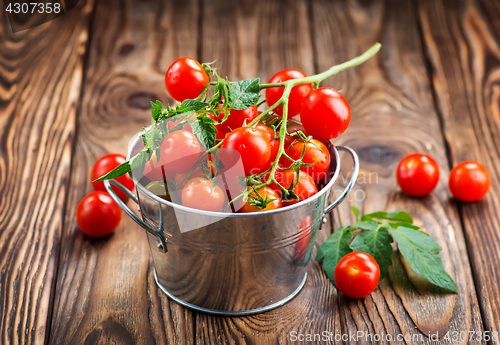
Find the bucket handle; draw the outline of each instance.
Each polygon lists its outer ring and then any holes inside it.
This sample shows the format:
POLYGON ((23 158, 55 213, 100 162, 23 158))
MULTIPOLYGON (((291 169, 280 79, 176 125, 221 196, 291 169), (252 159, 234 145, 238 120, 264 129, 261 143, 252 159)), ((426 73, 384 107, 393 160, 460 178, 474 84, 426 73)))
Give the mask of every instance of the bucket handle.
POLYGON ((104 180, 104 184, 107 191, 115 202, 119 205, 121 209, 137 223, 147 231, 158 238, 159 242, 157 244, 158 249, 163 253, 167 253, 167 240, 162 233, 163 221, 161 205, 159 202, 159 207, 160 222, 158 230, 146 223, 140 218, 120 199, 112 188, 111 184, 115 186, 125 193, 129 197, 137 204, 139 204, 137 196, 124 186, 120 183, 115 180, 104 180))
POLYGON ((336 148, 349 152, 351 154, 353 161, 353 169, 351 178, 348 184, 340 196, 331 204, 326 208, 324 212, 324 216, 333 210, 347 195, 355 184, 359 171, 359 160, 357 155, 353 149, 347 146, 336 146, 336 148))

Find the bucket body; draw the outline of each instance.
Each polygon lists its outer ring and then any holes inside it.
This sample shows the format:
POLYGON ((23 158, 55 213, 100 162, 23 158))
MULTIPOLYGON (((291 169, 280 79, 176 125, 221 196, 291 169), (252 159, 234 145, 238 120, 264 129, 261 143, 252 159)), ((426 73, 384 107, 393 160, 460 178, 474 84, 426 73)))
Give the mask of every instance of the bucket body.
MULTIPOLYGON (((249 214, 232 214, 196 210, 161 199, 136 182, 137 199, 149 241, 155 269, 155 279, 161 290, 177 302, 197 310, 221 315, 245 315, 268 310, 285 303, 301 290, 306 278, 307 264, 311 256, 318 231, 323 223, 325 215, 338 204, 351 188, 357 174, 357 158, 351 149, 356 168, 350 184, 334 204, 327 206, 328 194, 339 173, 340 166, 338 151, 331 145, 331 166, 322 183, 324 187, 313 197, 286 208, 249 214), (188 231, 182 228, 187 221, 190 225, 188 231), (163 238, 160 244, 157 238, 163 238)), ((134 150, 131 146, 128 159, 134 150)))

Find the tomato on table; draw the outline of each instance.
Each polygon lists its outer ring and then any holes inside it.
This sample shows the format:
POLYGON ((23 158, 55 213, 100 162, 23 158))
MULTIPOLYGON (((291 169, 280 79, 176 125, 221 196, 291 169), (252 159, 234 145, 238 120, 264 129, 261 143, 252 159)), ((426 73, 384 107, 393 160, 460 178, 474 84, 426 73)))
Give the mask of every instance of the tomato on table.
MULTIPOLYGON (((221 145, 221 149, 231 149, 236 151, 240 154, 246 176, 261 173, 270 160, 271 154, 271 144, 266 134, 259 130, 253 127, 240 127, 227 134, 221 145)), ((225 158, 226 154, 222 150, 221 159, 225 166, 224 160, 230 158, 225 158)))
POLYGON ((108 193, 103 191, 94 191, 85 196, 79 203, 76 210, 76 221, 80 228, 86 235, 97 238, 108 235, 114 231, 120 222, 121 218, 121 210, 108 193))
POLYGON ((277 209, 282 207, 281 200, 279 194, 272 189, 266 186, 258 190, 256 195, 255 191, 249 194, 254 197, 257 197, 257 193, 262 199, 266 200, 267 199, 272 201, 267 204, 265 208, 262 209, 257 207, 256 206, 246 202, 246 200, 244 204, 240 210, 240 212, 245 213, 259 212, 277 209))
POLYGON ((199 96, 204 87, 210 82, 209 77, 201 65, 197 60, 187 57, 181 58, 175 61, 168 69, 165 76, 165 84, 168 92, 174 99, 180 102, 184 101, 186 99, 193 99, 199 96))
MULTIPOLYGON (((288 104, 288 118, 294 117, 300 113, 302 104, 305 98, 312 90, 312 84, 299 84, 301 85, 294 86, 290 92, 288 104)), ((276 73, 268 82, 269 84, 280 83, 288 80, 308 77, 305 73, 296 69, 286 69, 276 73)), ((275 87, 271 88, 267 88, 265 92, 266 101, 269 106, 271 106, 277 102, 282 96, 284 91, 284 87, 275 87)), ((281 105, 274 109, 274 112, 280 115, 283 115, 283 106, 281 105)))
POLYGON ((218 186, 213 184, 212 181, 202 177, 197 177, 190 179, 182 190, 182 204, 187 207, 206 211, 221 212, 225 202, 225 195, 222 189, 218 186))
POLYGON ((397 181, 403 192, 414 197, 422 197, 428 195, 436 186, 439 180, 439 167, 435 160, 429 155, 421 153, 414 153, 404 157, 399 164, 396 175, 397 177, 397 181))
POLYGON ((347 129, 351 119, 351 112, 349 104, 343 96, 337 91, 331 88, 326 87, 322 87, 310 92, 304 99, 300 113, 300 118, 302 123, 308 134, 319 140, 329 140, 337 137, 347 129))
POLYGON ((352 298, 363 298, 369 295, 375 290, 378 285, 380 277, 380 269, 378 264, 373 257, 366 253, 357 251, 359 252, 352 252, 344 256, 338 263, 334 271, 334 279, 338 290, 339 290, 345 295, 352 298))
POLYGON ((183 130, 175 131, 166 136, 161 145, 161 160, 168 170, 172 171, 174 173, 185 173, 189 171, 203 155, 204 150, 195 135, 190 132, 183 130))
POLYGON ((454 197, 462 201, 469 202, 478 201, 484 198, 488 191, 490 186, 490 177, 488 172, 484 166, 477 162, 473 161, 466 161, 457 165, 451 170, 449 178, 449 188, 454 197))
MULTIPOLYGON (((299 169, 309 174, 313 179, 317 183, 324 177, 329 168, 331 159, 328 149, 321 141, 314 139, 306 141, 296 141, 285 151, 292 159, 296 160, 300 159, 303 153, 302 162, 309 164, 313 164, 313 166, 303 166, 299 169)), ((291 166, 291 161, 283 156, 282 155, 281 162, 286 166, 291 166)))
MULTIPOLYGON (((106 154, 95 162, 91 172, 91 182, 101 177, 114 169, 125 162, 126 160, 125 156, 118 154, 106 154)), ((114 179, 118 182, 125 186, 128 190, 133 191, 135 185, 133 181, 128 174, 126 174, 114 179)), ((98 182, 92 182, 93 190, 100 191, 106 191, 103 180, 98 182)), ((112 186, 113 191, 117 194, 119 198, 123 200, 127 199, 127 195, 122 191, 118 187, 112 186)))

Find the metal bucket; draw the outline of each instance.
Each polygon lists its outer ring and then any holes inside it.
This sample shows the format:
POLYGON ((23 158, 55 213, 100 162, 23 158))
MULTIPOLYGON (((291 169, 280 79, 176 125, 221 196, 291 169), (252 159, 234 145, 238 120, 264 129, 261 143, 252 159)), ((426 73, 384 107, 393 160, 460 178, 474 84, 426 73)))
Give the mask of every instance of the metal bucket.
MULTIPOLYGON (((114 180, 104 182, 110 195, 131 218, 146 230, 154 263, 154 274, 156 282, 160 289, 173 300, 182 305, 198 311, 214 314, 235 316, 259 313, 281 306, 293 298, 304 286, 307 276, 306 267, 313 249, 317 233, 325 219, 325 215, 338 205, 350 191, 356 180, 360 168, 356 153, 350 147, 332 145, 330 151, 332 159, 330 169, 325 177, 322 189, 313 197, 286 208, 250 214, 209 212, 188 208, 165 200, 153 194, 136 181, 136 196, 114 180), (349 152, 354 162, 351 179, 342 194, 331 204, 327 205, 328 195, 339 174, 340 164, 337 148, 349 152), (120 200, 112 189, 110 183, 118 187, 139 205, 142 221, 120 200), (183 219, 189 219, 191 223, 200 223, 199 228, 184 233, 180 227, 183 219)), ((141 141, 137 138, 128 151, 128 160, 141 141)))

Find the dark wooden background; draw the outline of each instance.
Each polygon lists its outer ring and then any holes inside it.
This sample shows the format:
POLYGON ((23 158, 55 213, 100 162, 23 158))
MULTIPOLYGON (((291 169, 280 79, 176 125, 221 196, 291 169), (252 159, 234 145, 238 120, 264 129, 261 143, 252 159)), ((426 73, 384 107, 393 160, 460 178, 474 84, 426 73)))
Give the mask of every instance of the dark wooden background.
POLYGON ((405 341, 409 344, 487 343, 468 332, 500 331, 500 240, 499 236, 500 110, 500 1, 492 0, 356 0, 348 1, 302 0, 223 1, 207 0, 149 1, 115 0, 80 0, 78 7, 52 22, 13 35, 1 4, 0 35, 0 344, 221 344, 263 344, 292 343, 289 332, 318 333, 325 331, 340 335, 362 330, 374 334, 423 335, 423 341, 405 341), (233 80, 258 76, 267 81, 278 69, 298 68, 310 75, 360 54, 378 40, 383 46, 381 52, 366 64, 333 77, 323 84, 342 90, 352 107, 353 117, 349 130, 334 143, 351 145, 361 157, 361 181, 319 234, 317 246, 331 233, 333 226, 350 223, 349 204, 366 211, 406 209, 443 248, 441 258, 458 285, 458 295, 432 293, 421 295, 411 285, 397 256, 389 274, 371 296, 358 301, 339 295, 313 260, 309 266, 310 275, 304 290, 284 307, 259 315, 239 318, 217 317, 192 312, 169 300, 155 287, 146 233, 125 216, 114 235, 97 241, 84 236, 77 227, 74 216, 77 203, 91 189, 90 170, 97 157, 109 152, 125 153, 131 136, 150 121, 150 99, 171 102, 163 82, 165 70, 177 57, 189 56, 205 62, 216 60, 222 74, 233 80), (393 173, 402 156, 418 151, 430 153, 441 167, 441 182, 432 194, 419 200, 400 194, 393 173), (489 194, 482 202, 463 204, 452 199, 446 185, 450 166, 469 158, 485 164, 493 179, 489 194), (466 341, 445 341, 447 331, 467 333, 466 341), (439 343, 428 338, 429 333, 440 333, 439 343))

